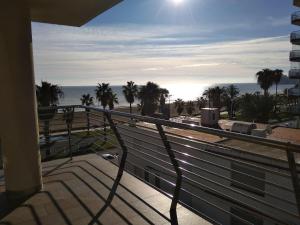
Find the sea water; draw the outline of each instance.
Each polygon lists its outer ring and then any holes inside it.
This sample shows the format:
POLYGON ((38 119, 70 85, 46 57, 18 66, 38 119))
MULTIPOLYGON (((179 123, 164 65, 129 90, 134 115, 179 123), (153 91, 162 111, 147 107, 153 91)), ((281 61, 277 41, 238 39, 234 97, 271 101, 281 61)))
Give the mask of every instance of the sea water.
MULTIPOLYGON (((95 97, 95 92, 96 86, 63 86, 62 89, 64 93, 64 97, 60 101, 59 105, 77 105, 82 103, 80 99, 83 94, 89 94, 94 97, 94 103, 97 107, 99 104, 95 97)), ((179 85, 177 88, 176 86, 168 87, 166 86, 170 92, 171 98, 166 101, 174 102, 177 98, 181 98, 185 101, 191 100, 195 100, 202 95, 203 91, 208 88, 216 85, 207 86, 203 86, 199 85, 199 89, 196 84, 192 87, 179 85)), ((240 94, 260 92, 262 93, 260 86, 255 83, 239 83, 234 85, 240 90, 240 94)), ((113 92, 117 94, 118 99, 119 103, 116 107, 125 107, 129 105, 126 101, 122 91, 122 86, 111 86, 113 92)), ((293 87, 293 85, 278 85, 278 93, 282 93, 285 89, 293 87)), ((273 94, 275 93, 275 86, 272 86, 269 91, 273 94)), ((218 84, 218 86, 223 87, 231 84, 218 84)), ((137 105, 138 101, 137 99, 133 105, 137 105)))

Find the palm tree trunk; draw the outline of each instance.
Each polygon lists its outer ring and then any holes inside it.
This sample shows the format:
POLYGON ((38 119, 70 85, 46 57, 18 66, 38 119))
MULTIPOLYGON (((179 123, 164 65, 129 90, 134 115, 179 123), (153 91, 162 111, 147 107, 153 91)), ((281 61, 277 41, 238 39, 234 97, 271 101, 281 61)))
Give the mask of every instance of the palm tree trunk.
POLYGON ((132 114, 132 103, 130 103, 130 114, 132 114))

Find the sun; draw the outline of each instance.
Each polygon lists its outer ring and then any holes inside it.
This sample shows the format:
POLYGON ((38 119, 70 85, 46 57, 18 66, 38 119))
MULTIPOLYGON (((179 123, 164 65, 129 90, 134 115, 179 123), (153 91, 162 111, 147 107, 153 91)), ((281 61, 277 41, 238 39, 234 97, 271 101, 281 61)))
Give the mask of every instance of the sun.
POLYGON ((184 1, 185 0, 170 0, 174 3, 173 4, 177 6, 182 4, 184 1))

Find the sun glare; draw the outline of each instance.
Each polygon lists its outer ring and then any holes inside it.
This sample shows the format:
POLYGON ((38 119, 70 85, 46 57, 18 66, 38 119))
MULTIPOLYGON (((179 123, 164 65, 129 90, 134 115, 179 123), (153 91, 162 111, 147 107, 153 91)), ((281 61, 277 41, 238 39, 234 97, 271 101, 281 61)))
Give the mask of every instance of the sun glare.
POLYGON ((183 3, 185 1, 183 0, 170 0, 174 3, 173 4, 177 6, 183 3))

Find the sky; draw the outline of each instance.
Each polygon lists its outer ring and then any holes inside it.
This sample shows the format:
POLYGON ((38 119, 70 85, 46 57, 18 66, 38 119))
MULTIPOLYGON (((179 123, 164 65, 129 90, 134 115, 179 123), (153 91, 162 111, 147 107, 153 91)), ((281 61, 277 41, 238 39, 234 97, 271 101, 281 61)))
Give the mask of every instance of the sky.
POLYGON ((281 68, 287 73, 290 66, 288 57, 291 46, 289 42, 289 33, 299 28, 290 25, 290 14, 298 9, 292 7, 292 0, 145 0, 125 0, 80 28, 36 23, 32 23, 35 75, 37 84, 42 80, 65 86, 72 86, 95 85, 106 81, 112 85, 122 85, 131 79, 138 84, 144 84, 148 81, 153 81, 165 87, 176 87, 181 84, 189 87, 204 86, 216 83, 234 83, 255 82, 255 73, 264 68, 281 68))

